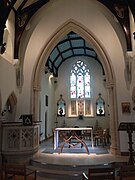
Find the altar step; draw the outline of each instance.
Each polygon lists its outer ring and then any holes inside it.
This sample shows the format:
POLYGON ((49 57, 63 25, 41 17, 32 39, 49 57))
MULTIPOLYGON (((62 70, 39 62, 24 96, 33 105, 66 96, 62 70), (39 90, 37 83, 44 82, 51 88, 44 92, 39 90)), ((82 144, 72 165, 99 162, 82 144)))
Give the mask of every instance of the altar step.
POLYGON ((37 180, 82 180, 82 173, 84 172, 88 172, 88 168, 91 166, 93 166, 110 163, 112 162, 116 162, 115 166, 120 162, 127 161, 127 158, 117 156, 109 154, 95 155, 87 155, 85 152, 84 154, 80 156, 76 154, 71 156, 64 156, 64 152, 60 158, 57 154, 45 153, 42 152, 46 150, 44 149, 53 148, 52 139, 48 139, 43 143, 41 144, 39 152, 31 159, 31 167, 37 170, 38 171, 37 176, 37 180), (83 155, 83 159, 82 157, 83 155))
MULTIPOLYGON (((90 166, 101 166, 101 164, 97 165, 78 165, 80 166, 72 165, 64 165, 50 164, 42 163, 33 159, 31 161, 31 166, 35 169, 37 170, 37 180, 69 180, 81 180, 82 178, 82 173, 85 172, 87 173, 90 166)), ((125 162, 112 162, 111 165, 117 169, 125 162)))
POLYGON ((35 169, 37 170, 37 176, 38 178, 36 179, 40 180, 40 178, 44 178, 44 180, 58 180, 62 179, 67 180, 81 180, 82 178, 82 174, 83 172, 87 172, 88 171, 88 167, 90 166, 86 165, 80 166, 63 165, 47 164, 38 162, 33 160, 31 160, 31 166, 35 169))

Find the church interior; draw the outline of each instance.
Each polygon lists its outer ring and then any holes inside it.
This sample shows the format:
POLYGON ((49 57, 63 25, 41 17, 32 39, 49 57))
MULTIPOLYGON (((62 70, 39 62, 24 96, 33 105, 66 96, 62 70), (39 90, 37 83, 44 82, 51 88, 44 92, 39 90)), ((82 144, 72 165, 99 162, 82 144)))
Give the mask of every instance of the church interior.
POLYGON ((131 0, 63 0, 1 0, 0 3, 0 169, 1 179, 15 179, 19 180, 20 176, 26 177, 34 173, 33 178, 39 180, 51 180, 70 179, 75 180, 84 179, 91 179, 91 172, 95 173, 93 168, 100 170, 100 177, 102 172, 108 172, 106 176, 111 179, 124 179, 124 176, 130 180, 128 176, 132 176, 131 180, 135 179, 135 163, 134 159, 135 139, 135 64, 135 3, 131 0), (29 175, 25 171, 28 166, 33 169, 29 175), (25 168, 22 174, 19 171, 19 164, 21 169, 25 168))

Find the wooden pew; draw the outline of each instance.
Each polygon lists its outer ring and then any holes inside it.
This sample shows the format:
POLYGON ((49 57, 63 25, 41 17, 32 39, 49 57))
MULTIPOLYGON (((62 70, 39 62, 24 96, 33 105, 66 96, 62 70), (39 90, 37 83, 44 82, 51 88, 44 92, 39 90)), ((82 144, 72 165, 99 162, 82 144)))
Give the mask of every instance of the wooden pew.
POLYGON ((5 174, 5 180, 8 180, 8 177, 11 176, 15 177, 16 176, 23 176, 24 180, 27 180, 27 177, 31 176, 33 180, 36 180, 37 174, 36 170, 33 170, 29 168, 24 164, 19 164, 5 163, 3 166, 3 170, 5 174))
POLYGON ((0 180, 3 180, 3 171, 2 164, 0 164, 0 180))
POLYGON ((134 180, 135 178, 135 166, 133 165, 123 165, 122 167, 121 165, 120 172, 120 180, 134 180))
POLYGON ((84 173, 82 174, 83 180, 100 180, 98 179, 106 180, 114 180, 115 178, 115 168, 108 166, 106 166, 102 165, 104 166, 100 166, 94 167, 94 166, 89 168, 88 170, 88 174, 86 176, 86 173, 84 173))

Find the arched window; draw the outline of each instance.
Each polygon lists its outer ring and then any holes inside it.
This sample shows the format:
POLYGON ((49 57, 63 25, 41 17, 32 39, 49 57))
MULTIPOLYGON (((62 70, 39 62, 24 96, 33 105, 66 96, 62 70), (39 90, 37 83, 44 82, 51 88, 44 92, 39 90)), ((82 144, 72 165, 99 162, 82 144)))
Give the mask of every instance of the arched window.
POLYGON ((70 72, 70 90, 71 108, 71 115, 75 115, 80 117, 80 119, 83 119, 83 116, 87 116, 91 115, 91 100, 90 102, 91 96, 91 80, 90 71, 86 64, 81 60, 78 60, 73 66, 70 72))
POLYGON ((83 61, 79 60, 75 63, 77 64, 74 64, 72 70, 71 68, 70 81, 70 96, 71 100, 73 98, 78 99, 78 98, 80 99, 89 98, 91 97, 90 78, 90 74, 89 69, 88 69, 86 64, 83 61))

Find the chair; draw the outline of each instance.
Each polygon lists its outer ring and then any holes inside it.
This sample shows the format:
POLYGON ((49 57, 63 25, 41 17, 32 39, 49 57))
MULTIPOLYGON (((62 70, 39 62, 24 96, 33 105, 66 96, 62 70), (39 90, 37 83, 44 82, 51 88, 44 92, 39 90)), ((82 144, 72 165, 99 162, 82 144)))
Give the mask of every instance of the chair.
MULTIPOLYGON (((84 130, 83 132, 83 136, 85 140, 91 140, 91 130, 84 130)), ((93 126, 87 126, 88 128, 90 128, 88 127, 93 128, 93 126)))
POLYGON ((104 146, 103 132, 103 129, 99 129, 94 132, 94 136, 95 146, 99 146, 97 145, 102 144, 104 146))
POLYGON ((103 165, 103 166, 92 167, 88 169, 88 175, 85 174, 87 173, 84 173, 82 174, 83 180, 100 180, 98 179, 107 180, 114 180, 115 178, 115 168, 111 167, 112 166, 107 166, 103 165))
POLYGON ((104 143, 105 145, 109 145, 110 143, 110 137, 111 139, 109 128, 103 130, 104 143))
POLYGON ((94 134, 95 146, 98 146, 100 143, 103 147, 110 143, 109 137, 110 139, 109 130, 110 129, 98 129, 94 134))
POLYGON ((134 180, 135 178, 135 166, 133 165, 124 165, 120 167, 120 180, 134 180))
POLYGON ((5 180, 7 180, 10 178, 8 177, 13 177, 15 178, 17 176, 21 176, 25 179, 23 180, 27 180, 28 175, 30 178, 31 176, 33 180, 36 180, 36 174, 37 174, 36 170, 31 169, 26 167, 26 165, 24 164, 17 164, 5 163, 4 166, 5 180))

